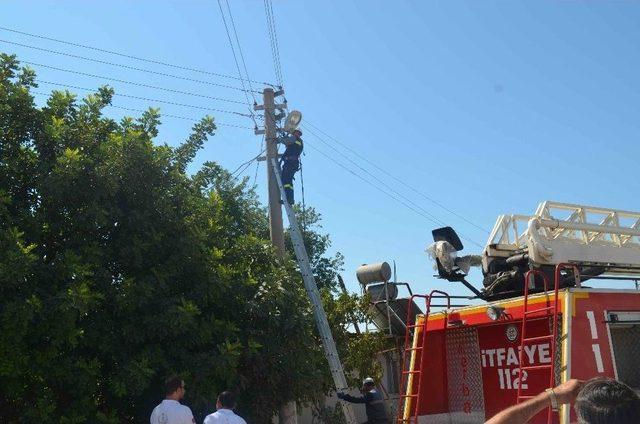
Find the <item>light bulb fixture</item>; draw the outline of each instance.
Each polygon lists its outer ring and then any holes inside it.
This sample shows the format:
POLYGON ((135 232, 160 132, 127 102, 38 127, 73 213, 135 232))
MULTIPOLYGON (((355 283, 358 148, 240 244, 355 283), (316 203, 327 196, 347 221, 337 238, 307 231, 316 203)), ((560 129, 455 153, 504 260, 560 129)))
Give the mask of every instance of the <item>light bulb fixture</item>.
POLYGON ((505 312, 505 308, 500 306, 492 305, 487 308, 486 313, 489 318, 493 321, 497 321, 503 316, 505 312))
POLYGON ((298 127, 301 122, 302 118, 302 116, 301 112, 296 110, 292 110, 287 116, 285 120, 284 129, 284 130, 288 132, 292 132, 298 127))

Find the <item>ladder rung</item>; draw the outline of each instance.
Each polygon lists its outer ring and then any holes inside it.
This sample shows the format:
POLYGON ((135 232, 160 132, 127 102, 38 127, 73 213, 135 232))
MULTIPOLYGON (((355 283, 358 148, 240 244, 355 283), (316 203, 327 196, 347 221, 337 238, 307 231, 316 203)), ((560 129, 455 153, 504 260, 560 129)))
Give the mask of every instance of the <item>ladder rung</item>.
POLYGON ((551 369, 552 367, 552 365, 538 365, 536 366, 528 366, 520 367, 521 370, 534 370, 547 369, 551 369))
POLYGON ((415 394, 405 394, 400 397, 416 397, 419 395, 415 394))
POLYGON ((405 348, 405 352, 419 350, 423 349, 423 347, 417 347, 413 348, 405 348))
POLYGON ((549 307, 540 308, 533 310, 524 312, 524 315, 527 315, 540 312, 550 310, 555 308, 553 306, 549 306, 549 307))
POLYGON ((409 371, 403 371, 402 374, 418 374, 422 371, 418 370, 413 370, 409 371))
POLYGON ((540 336, 528 338, 523 339, 522 341, 525 342, 541 341, 542 340, 552 339, 553 337, 553 335, 546 335, 544 336, 540 336))

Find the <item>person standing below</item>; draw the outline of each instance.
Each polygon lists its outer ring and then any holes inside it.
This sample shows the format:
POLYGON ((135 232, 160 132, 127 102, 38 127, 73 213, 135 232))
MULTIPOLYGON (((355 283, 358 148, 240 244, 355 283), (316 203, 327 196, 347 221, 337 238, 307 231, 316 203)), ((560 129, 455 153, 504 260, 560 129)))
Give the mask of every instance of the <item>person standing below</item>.
POLYGON ((301 138, 302 132, 296 128, 290 136, 285 136, 278 139, 278 143, 282 143, 286 147, 281 159, 281 178, 287 201, 290 205, 294 203, 294 198, 293 181, 295 173, 300 169, 300 156, 303 150, 303 142, 301 138))
POLYGON ((225 391, 220 393, 217 399, 216 406, 217 411, 205 417, 204 424, 246 424, 246 421, 242 418, 234 413, 233 410, 236 406, 236 396, 230 391, 225 391))
POLYGON ((343 393, 337 393, 338 398, 351 403, 364 403, 367 417, 367 424, 390 424, 387 414, 384 401, 382 395, 376 390, 374 380, 369 377, 364 379, 362 390, 364 396, 360 397, 356 397, 343 393))
POLYGON ((186 393, 184 381, 179 376, 173 376, 166 380, 165 385, 165 393, 166 397, 153 411, 150 418, 150 424, 194 424, 195 420, 190 408, 180 403, 186 393))

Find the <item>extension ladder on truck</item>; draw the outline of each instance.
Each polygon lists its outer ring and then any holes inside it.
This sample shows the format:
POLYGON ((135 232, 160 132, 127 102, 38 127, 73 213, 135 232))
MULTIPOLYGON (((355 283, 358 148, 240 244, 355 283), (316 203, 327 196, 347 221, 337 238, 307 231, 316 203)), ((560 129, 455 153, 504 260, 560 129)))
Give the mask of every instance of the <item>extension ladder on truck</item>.
MULTIPOLYGON (((557 344, 559 307, 558 296, 562 269, 572 269, 576 279, 576 286, 580 288, 579 271, 575 264, 560 263, 555 268, 553 295, 549 299, 549 290, 547 276, 540 270, 530 270, 525 274, 523 315, 521 331, 521 344, 519 354, 519 382, 524 381, 525 375, 528 371, 549 371, 548 387, 552 388, 556 386, 555 375, 557 344), (533 365, 524 365, 524 358, 525 346, 532 342, 549 341, 551 360, 549 364, 533 365), (535 287, 535 276, 539 276, 543 280, 544 292, 547 296, 547 301, 545 307, 531 309, 529 303, 529 289, 535 287), (534 337, 527 337, 527 324, 529 320, 541 318, 552 319, 552 326, 548 334, 534 337)), ((522 384, 518 385, 517 399, 518 403, 531 398, 535 396, 522 394, 522 384)), ((553 412, 550 406, 547 413, 547 423, 553 423, 553 412)))
MULTIPOLYGON (((275 159, 272 159, 272 165, 281 196, 289 222, 291 239, 297 260, 306 290, 313 307, 316 324, 323 343, 324 350, 334 382, 337 392, 348 390, 346 379, 342 365, 339 358, 334 339, 333 338, 312 271, 300 228, 292 208, 286 199, 278 165, 275 159)), ((342 402, 342 408, 347 424, 356 424, 355 414, 350 403, 342 402)))
POLYGON ((422 381, 421 374, 424 364, 426 347, 428 320, 431 310, 434 294, 438 294, 447 299, 447 310, 445 314, 444 331, 448 325, 448 311, 451 306, 450 296, 446 293, 438 290, 434 290, 428 295, 412 295, 410 299, 407 314, 404 351, 402 356, 401 391, 397 415, 397 424, 414 424, 418 422, 419 407, 421 404, 421 385, 422 381), (412 314, 412 306, 414 303, 414 298, 425 298, 425 313, 421 324, 416 324, 417 319, 412 314), (414 379, 418 381, 415 394, 412 390, 415 384, 414 379), (412 330, 419 328, 422 332, 420 337, 417 329, 414 333, 412 330))

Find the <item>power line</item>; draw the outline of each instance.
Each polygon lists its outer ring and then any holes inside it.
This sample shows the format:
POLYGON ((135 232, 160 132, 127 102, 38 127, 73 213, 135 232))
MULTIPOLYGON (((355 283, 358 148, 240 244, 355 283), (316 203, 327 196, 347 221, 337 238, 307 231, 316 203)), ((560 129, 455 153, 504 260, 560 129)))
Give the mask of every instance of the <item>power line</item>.
MULTIPOLYGON (((193 105, 187 104, 175 103, 170 101, 166 101, 146 98, 118 93, 114 93, 114 95, 119 96, 149 101, 163 102, 169 104, 174 104, 180 106, 190 107, 195 108, 202 108, 204 107, 193 105)), ((37 83, 42 83, 56 86, 60 86, 94 92, 96 90, 93 89, 66 84, 53 82, 40 79, 37 79, 37 83)), ((221 101, 239 104, 244 105, 244 102, 240 101, 232 100, 221 98, 213 97, 209 96, 208 98, 221 101)), ((204 108, 210 110, 219 111, 218 109, 204 108)))
POLYGON ((240 88, 224 84, 222 84, 176 75, 127 65, 91 58, 54 50, 14 42, 0 39, 0 42, 27 48, 64 56, 107 65, 135 71, 157 75, 176 79, 208 85, 237 90, 244 90, 240 88))
MULTIPOLYGON (((356 164, 356 166, 383 185, 386 189, 382 189, 380 186, 373 183, 368 179, 357 173, 331 156, 327 154, 311 144, 305 143, 310 147, 319 152, 350 173, 393 199, 437 225, 446 225, 444 222, 431 214, 423 208, 400 193, 392 187, 380 180, 374 175, 369 172, 365 169, 356 164)), ((481 248, 485 247, 467 236, 459 232, 460 237, 481 248)), ((323 140, 307 127, 304 128, 321 141, 323 140)), ((355 163, 346 156, 340 155, 345 159, 355 164, 355 163)))
MULTIPOLYGON (((218 4, 220 9, 221 16, 228 38, 229 44, 231 48, 234 60, 240 79, 245 98, 247 102, 248 110, 249 110, 255 126, 257 127, 257 123, 255 119, 253 109, 248 97, 248 92, 245 86, 244 82, 236 54, 230 34, 222 6, 221 2, 222 1, 218 0, 218 4)), ((255 97, 252 92, 251 94, 254 100, 254 104, 257 104, 255 97)))
POLYGON ((460 219, 479 230, 488 233, 491 231, 477 224, 460 214, 452 210, 416 188, 402 180, 385 169, 371 161, 347 145, 341 142, 325 132, 307 120, 305 120, 306 125, 310 126, 327 137, 328 138, 366 162, 386 175, 437 206, 460 219))
MULTIPOLYGON (((152 59, 144 58, 119 52, 108 50, 92 46, 71 42, 50 37, 26 32, 21 31, 5 27, 0 27, 0 30, 2 30, 35 38, 51 41, 72 46, 110 54, 130 59, 170 67, 176 69, 180 69, 212 76, 238 80, 239 78, 234 76, 198 69, 152 59)), ((251 81, 257 84, 274 85, 267 82, 251 81)))
MULTIPOLYGON (((182 116, 170 114, 161 113, 161 117, 169 117, 171 118, 185 120, 193 122, 200 122, 200 120, 182 116)), ((214 120, 215 127, 222 126, 243 129, 252 130, 253 128, 233 124, 221 123, 214 120)), ((106 106, 116 108, 118 109, 143 113, 147 111, 145 110, 125 107, 114 105, 108 105, 106 106)))
POLYGON ((221 15, 228 39, 231 50, 241 83, 243 92, 244 92, 248 106, 250 103, 247 96, 247 90, 244 84, 244 80, 241 73, 239 65, 229 30, 224 13, 220 0, 218 0, 218 4, 220 9, 221 15))
POLYGON ((264 5, 267 24, 267 28, 268 32, 274 65, 274 69, 275 75, 278 83, 282 88, 283 84, 283 81, 279 56, 279 49, 277 41, 277 34, 275 28, 275 20, 273 14, 273 9, 271 4, 269 0, 264 0, 264 5))
POLYGON ((264 5, 265 9, 265 14, 267 25, 267 30, 270 40, 270 46, 273 60, 274 68, 274 72, 276 79, 276 83, 280 84, 278 76, 278 72, 276 64, 274 45, 272 30, 269 12, 268 9, 267 0, 263 0, 264 5))
POLYGON ((231 176, 231 178, 236 178, 243 174, 251 165, 252 162, 251 162, 239 166, 234 172, 231 176))
POLYGON ((254 91, 249 76, 245 60, 242 49, 236 29, 235 22, 231 10, 230 5, 228 0, 225 0, 229 14, 230 20, 231 20, 232 28, 234 33, 240 56, 244 68, 246 79, 248 83, 250 92, 253 98, 254 104, 258 104, 254 95, 254 91))
MULTIPOLYGON (((160 87, 146 84, 113 78, 99 75, 86 73, 78 71, 61 68, 27 61, 23 61, 23 63, 55 70, 101 79, 147 88, 191 96, 211 99, 215 100, 219 100, 219 98, 211 96, 195 93, 176 90, 164 87, 160 87)), ((240 116, 251 117, 251 115, 233 111, 225 111, 225 113, 235 114, 240 116)))
POLYGON ((270 12, 273 29, 273 34, 275 42, 275 49, 276 53, 280 84, 282 87, 284 84, 284 79, 283 81, 281 62, 280 58, 279 45, 278 37, 276 29, 277 27, 275 19, 275 15, 273 11, 273 5, 272 0, 267 0, 269 5, 270 12))
MULTIPOLYGON (((194 95, 194 93, 188 93, 175 90, 171 90, 165 89, 161 87, 154 86, 141 83, 136 83, 119 79, 92 74, 86 73, 79 71, 66 69, 43 64, 27 61, 22 61, 22 63, 31 64, 29 65, 39 66, 51 69, 83 75, 98 78, 106 79, 119 82, 136 85, 143 86, 149 88, 158 89, 168 91, 172 91, 177 92, 183 94, 189 94, 194 95)), ((243 91, 242 88, 235 87, 231 86, 220 85, 220 86, 234 90, 243 91)), ((208 97, 210 96, 200 95, 199 94, 196 96, 203 97, 208 97)), ((213 85, 217 85, 219 84, 210 83, 213 85)))
POLYGON ((234 178, 237 176, 241 175, 253 162, 258 160, 260 156, 264 153, 266 149, 262 149, 258 155, 245 162, 241 163, 231 174, 231 177, 234 178))
POLYGON ((445 223, 429 212, 425 210, 420 206, 407 197, 403 195, 379 178, 374 174, 370 172, 359 164, 351 159, 347 156, 343 154, 333 146, 326 142, 308 127, 303 125, 304 128, 321 142, 337 153, 353 165, 355 166, 375 180, 396 194, 423 211, 423 212, 431 217, 433 221, 442 225, 446 225, 445 223))
POLYGON ((397 197, 393 194, 381 188, 362 176, 354 171, 346 165, 338 161, 330 155, 324 152, 311 144, 307 143, 307 145, 330 160, 346 171, 360 179, 367 184, 386 195, 397 202, 402 204, 411 210, 427 219, 435 224, 439 225, 439 223, 429 216, 424 214, 419 210, 415 208, 401 199, 397 197))
MULTIPOLYGON (((256 184, 258 171, 259 169, 259 163, 257 160, 256 164, 256 168, 254 176, 253 185, 254 187, 256 184)), ((262 152, 264 151, 265 135, 263 134, 262 140, 261 142, 260 151, 262 152)))
MULTIPOLYGON (((117 105, 109 104, 104 106, 107 107, 129 111, 137 112, 142 113, 149 111, 148 110, 132 108, 117 105)), ((166 114, 162 113, 160 117, 166 117, 178 119, 185 120, 193 122, 200 122, 200 120, 188 117, 180 116, 181 115, 166 114)), ((232 127, 235 128, 252 130, 254 128, 232 124, 222 123, 215 121, 215 125, 218 126, 232 127)), ((30 91, 31 94, 39 95, 49 97, 51 93, 46 93, 35 91, 30 91)))
MULTIPOLYGON (((120 93, 114 93, 113 96, 123 97, 133 99, 165 104, 177 106, 203 110, 215 112, 227 113, 231 113, 235 114, 235 112, 214 108, 206 107, 195 105, 187 104, 164 100, 144 97, 120 93)), ((97 90, 73 85, 58 83, 40 80, 35 81, 39 84, 44 84, 80 90, 94 93, 97 90)))

